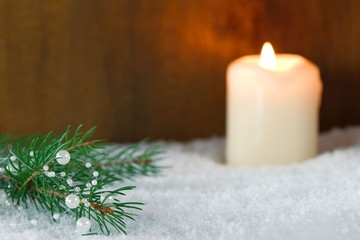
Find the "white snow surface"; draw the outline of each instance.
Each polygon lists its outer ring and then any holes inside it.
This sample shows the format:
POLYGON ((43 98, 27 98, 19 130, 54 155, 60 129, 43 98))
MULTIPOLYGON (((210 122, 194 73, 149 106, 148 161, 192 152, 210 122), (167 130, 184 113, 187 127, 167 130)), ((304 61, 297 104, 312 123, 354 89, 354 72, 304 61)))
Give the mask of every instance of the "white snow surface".
POLYGON ((360 126, 344 129, 336 129, 320 135, 320 156, 301 163, 279 166, 265 166, 260 168, 242 167, 233 167, 224 165, 224 149, 225 143, 223 138, 214 138, 202 140, 195 140, 187 143, 171 142, 164 142, 166 152, 160 164, 169 166, 162 175, 154 178, 141 178, 134 182, 124 183, 130 185, 137 185, 137 189, 128 193, 124 200, 145 202, 144 210, 140 212, 136 222, 128 221, 128 236, 121 235, 82 237, 75 232, 74 217, 61 217, 60 223, 54 223, 47 212, 39 212, 34 208, 19 211, 0 205, 0 239, 109 239, 149 240, 154 239, 268 239, 360 239, 360 126), (37 219, 38 223, 35 227, 30 223, 30 219, 37 219))

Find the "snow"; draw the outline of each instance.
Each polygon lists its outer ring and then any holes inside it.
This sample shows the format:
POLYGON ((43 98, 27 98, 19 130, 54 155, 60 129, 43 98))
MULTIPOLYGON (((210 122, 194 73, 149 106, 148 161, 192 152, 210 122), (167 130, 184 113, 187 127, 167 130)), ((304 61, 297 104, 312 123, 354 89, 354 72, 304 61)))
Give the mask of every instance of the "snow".
POLYGON ((320 138, 321 154, 316 158, 297 164, 278 166, 265 166, 260 168, 242 167, 232 167, 224 165, 224 138, 214 138, 183 143, 175 142, 164 142, 166 151, 162 165, 169 166, 160 177, 152 178, 142 178, 128 184, 139 186, 127 195, 126 200, 144 201, 146 205, 137 218, 137 222, 128 221, 128 237, 115 234, 108 236, 81 237, 75 231, 75 225, 73 217, 61 217, 60 223, 54 223, 46 212, 39 213, 33 208, 18 211, 7 207, 0 207, 0 239, 135 239, 245 239, 359 239, 360 233, 360 128, 336 129, 324 134, 320 138), (38 223, 35 227, 30 223, 30 219, 37 219, 38 223))

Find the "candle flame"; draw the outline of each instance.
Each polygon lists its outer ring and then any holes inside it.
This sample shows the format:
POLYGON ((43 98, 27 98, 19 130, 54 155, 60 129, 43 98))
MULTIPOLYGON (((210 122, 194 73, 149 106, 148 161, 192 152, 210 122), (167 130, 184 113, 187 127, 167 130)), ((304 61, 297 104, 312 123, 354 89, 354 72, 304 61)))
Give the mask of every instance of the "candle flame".
POLYGON ((259 64, 261 68, 269 70, 275 70, 276 66, 276 58, 274 50, 272 46, 269 42, 265 42, 262 48, 260 58, 259 64))

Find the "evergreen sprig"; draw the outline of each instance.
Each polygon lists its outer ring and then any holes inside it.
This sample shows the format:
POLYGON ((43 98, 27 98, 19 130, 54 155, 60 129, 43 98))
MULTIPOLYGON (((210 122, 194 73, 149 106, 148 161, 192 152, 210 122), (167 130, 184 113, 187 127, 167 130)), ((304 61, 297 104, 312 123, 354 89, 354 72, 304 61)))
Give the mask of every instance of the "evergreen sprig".
POLYGON ((133 145, 122 147, 110 145, 100 140, 89 140, 93 134, 94 128, 82 133, 80 125, 72 135, 69 126, 61 136, 55 136, 51 133, 44 136, 14 138, 10 136, 0 136, 0 191, 5 192, 7 197, 15 206, 26 206, 33 203, 37 208, 41 207, 48 210, 55 219, 60 215, 73 212, 77 220, 83 217, 88 218, 93 223, 89 234, 95 234, 100 233, 108 235, 111 231, 111 227, 122 233, 126 234, 126 219, 134 219, 134 210, 141 210, 142 202, 124 202, 125 191, 132 190, 135 186, 125 186, 117 189, 109 190, 113 183, 140 176, 149 176, 157 174, 161 168, 157 164, 161 150, 158 146, 145 147, 143 142, 133 145), (77 195, 81 202, 78 207, 71 209, 66 205, 66 198, 72 194, 77 195), (63 149, 71 155, 71 161, 65 165, 59 164, 57 154, 63 149))

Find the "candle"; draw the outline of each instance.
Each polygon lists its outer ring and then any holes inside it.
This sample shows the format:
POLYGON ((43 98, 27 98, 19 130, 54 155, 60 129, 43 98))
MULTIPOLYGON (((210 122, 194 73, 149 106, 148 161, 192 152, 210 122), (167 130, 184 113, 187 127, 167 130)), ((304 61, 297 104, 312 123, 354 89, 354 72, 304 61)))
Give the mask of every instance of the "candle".
POLYGON ((259 165, 292 163, 305 160, 314 157, 317 153, 319 108, 321 99, 322 86, 319 70, 317 66, 299 55, 287 54, 275 54, 270 43, 265 43, 260 56, 254 55, 245 56, 234 61, 228 66, 227 73, 227 127, 226 160, 229 165, 259 165))

